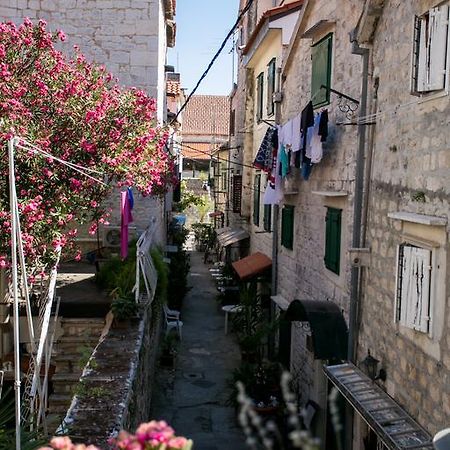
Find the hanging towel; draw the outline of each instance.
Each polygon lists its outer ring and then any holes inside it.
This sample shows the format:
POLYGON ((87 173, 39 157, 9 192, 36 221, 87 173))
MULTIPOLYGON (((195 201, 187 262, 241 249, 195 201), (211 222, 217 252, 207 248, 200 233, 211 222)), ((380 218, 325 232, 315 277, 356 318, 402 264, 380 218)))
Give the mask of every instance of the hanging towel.
POLYGON ((300 136, 300 130, 301 114, 298 114, 297 116, 293 118, 291 122, 292 132, 292 140, 291 145, 293 153, 294 152, 298 152, 300 150, 301 144, 300 146, 301 141, 300 136))
POLYGON ((253 163, 253 167, 266 171, 270 170, 271 164, 272 154, 272 150, 274 146, 274 141, 278 142, 278 135, 274 136, 276 132, 276 128, 268 128, 259 148, 257 154, 253 163))
POLYGON ((120 235, 121 239, 121 258, 126 259, 128 255, 128 227, 129 223, 133 222, 133 218, 131 212, 128 190, 121 192, 121 231, 120 235))
POLYGON ((131 211, 134 207, 134 199, 133 192, 131 187, 128 187, 127 190, 128 194, 128 198, 131 211))
POLYGON ((321 137, 321 142, 325 142, 327 140, 328 134, 328 111, 325 109, 321 114, 320 118, 319 131, 318 133, 321 137))
POLYGON ((281 165, 280 162, 279 153, 277 149, 274 149, 273 165, 271 173, 269 178, 263 198, 263 205, 277 205, 282 201, 283 197, 283 193, 281 185, 281 177, 279 173, 281 165))

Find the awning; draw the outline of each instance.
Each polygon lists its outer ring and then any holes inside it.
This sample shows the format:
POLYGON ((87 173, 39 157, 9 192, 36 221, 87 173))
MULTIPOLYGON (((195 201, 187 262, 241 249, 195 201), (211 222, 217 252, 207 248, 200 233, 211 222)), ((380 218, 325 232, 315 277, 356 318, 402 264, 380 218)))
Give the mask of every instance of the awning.
POLYGON ((325 366, 324 370, 326 375, 346 399, 362 417, 390 450, 429 450, 434 449, 431 438, 425 430, 385 392, 364 373, 351 363, 332 366, 325 366))
POLYGON ((345 320, 339 307, 334 303, 330 301, 312 300, 297 300, 291 302, 285 314, 285 320, 292 321, 308 322, 311 329, 313 350, 315 359, 346 359, 347 353, 347 338, 348 332, 345 320))
POLYGON ((259 252, 257 252, 246 257, 232 263, 234 269, 241 280, 245 280, 261 274, 271 268, 272 262, 270 258, 264 254, 259 252))
POLYGON ((224 215, 225 214, 221 211, 214 211, 209 213, 209 217, 213 218, 218 217, 220 217, 224 215))
POLYGON ((217 239, 220 245, 224 247, 228 246, 250 237, 248 232, 241 228, 233 229, 228 231, 221 233, 217 235, 217 239))

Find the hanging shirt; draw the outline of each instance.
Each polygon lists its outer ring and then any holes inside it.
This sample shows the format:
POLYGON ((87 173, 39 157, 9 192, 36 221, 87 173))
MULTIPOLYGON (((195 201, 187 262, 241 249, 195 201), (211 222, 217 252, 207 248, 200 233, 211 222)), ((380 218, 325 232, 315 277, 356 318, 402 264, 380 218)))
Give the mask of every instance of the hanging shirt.
POLYGON ((281 177, 279 173, 281 165, 279 157, 280 153, 278 149, 274 149, 274 154, 272 170, 266 188, 263 198, 263 205, 274 205, 278 204, 282 201, 283 197, 283 193, 281 185, 281 177))
POLYGON ((321 142, 325 142, 327 140, 328 134, 328 111, 324 110, 321 114, 318 134, 321 136, 321 142))
POLYGON ((133 218, 131 212, 128 191, 121 191, 121 231, 120 235, 121 239, 121 258, 123 259, 127 258, 128 254, 128 227, 129 223, 133 222, 133 218))
POLYGON ((300 150, 301 144, 300 124, 301 120, 301 114, 298 114, 297 116, 292 119, 291 123, 292 131, 291 148, 292 152, 297 152, 300 150))

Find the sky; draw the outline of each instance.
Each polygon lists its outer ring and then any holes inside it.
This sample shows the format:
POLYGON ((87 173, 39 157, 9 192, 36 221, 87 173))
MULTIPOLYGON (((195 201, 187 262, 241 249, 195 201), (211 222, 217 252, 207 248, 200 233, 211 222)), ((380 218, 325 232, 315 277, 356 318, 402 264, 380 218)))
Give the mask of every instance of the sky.
MULTIPOLYGON (((176 11, 176 46, 168 51, 168 63, 174 66, 176 71, 181 73, 181 84, 189 94, 205 70, 227 34, 235 23, 238 13, 238 0, 178 0, 176 11)), ((230 39, 212 68, 197 90, 195 94, 227 95, 231 92, 232 84, 232 56, 229 52, 232 46, 230 39)))

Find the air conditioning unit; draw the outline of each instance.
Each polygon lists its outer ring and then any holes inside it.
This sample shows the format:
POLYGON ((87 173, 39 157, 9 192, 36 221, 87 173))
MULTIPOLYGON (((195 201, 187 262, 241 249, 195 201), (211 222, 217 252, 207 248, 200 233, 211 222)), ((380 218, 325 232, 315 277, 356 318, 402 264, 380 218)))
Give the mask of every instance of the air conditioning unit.
MULTIPOLYGON (((119 248, 121 244, 121 226, 104 226, 103 229, 102 239, 103 247, 114 248, 119 248)), ((136 227, 129 227, 128 232, 128 240, 130 241, 136 237, 136 227)))

